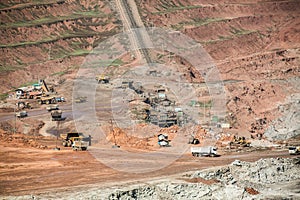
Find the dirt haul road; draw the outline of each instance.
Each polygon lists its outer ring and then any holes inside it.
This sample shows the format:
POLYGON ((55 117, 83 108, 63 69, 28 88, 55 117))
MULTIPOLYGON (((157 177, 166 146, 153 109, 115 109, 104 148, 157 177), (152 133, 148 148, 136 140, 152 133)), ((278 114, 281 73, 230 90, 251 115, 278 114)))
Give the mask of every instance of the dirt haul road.
MULTIPOLYGON (((80 186, 80 188, 89 187, 89 184, 95 184, 100 186, 111 185, 118 185, 127 182, 136 183, 165 177, 184 172, 191 171, 228 164, 237 159, 245 161, 255 161, 261 158, 278 157, 290 157, 286 151, 270 150, 260 151, 262 152, 233 153, 219 157, 211 158, 202 157, 200 158, 193 157, 189 154, 184 154, 177 160, 168 166, 160 170, 147 173, 128 173, 115 170, 103 164, 93 157, 89 151, 94 151, 92 148, 88 151, 84 152, 73 152, 72 150, 65 148, 60 151, 49 150, 42 150, 30 148, 22 148, 8 147, 4 144, 0 144, 1 151, 0 156, 1 163, 0 174, 0 194, 2 197, 10 195, 39 194, 48 191, 64 191, 74 186, 80 186)), ((105 148, 102 155, 104 159, 110 159, 113 150, 110 146, 105 148)), ((114 162, 132 162, 130 157, 125 157, 120 160, 114 162)), ((146 158, 140 160, 141 165, 148 162, 146 158)), ((157 160, 162 159, 158 157, 157 160)))

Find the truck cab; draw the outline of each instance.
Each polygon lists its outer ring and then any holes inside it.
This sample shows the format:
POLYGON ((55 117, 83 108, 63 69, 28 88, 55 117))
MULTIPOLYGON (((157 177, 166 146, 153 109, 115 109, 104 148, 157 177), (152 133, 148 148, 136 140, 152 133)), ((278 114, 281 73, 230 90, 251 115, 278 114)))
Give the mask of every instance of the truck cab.
POLYGON ((292 155, 296 155, 300 154, 300 146, 298 147, 292 146, 294 147, 289 147, 289 154, 292 155))
POLYGON ((83 151, 87 150, 89 144, 88 142, 83 140, 83 138, 79 137, 73 137, 72 139, 73 141, 72 145, 72 149, 76 151, 81 150, 83 151))
POLYGON ((49 113, 50 112, 54 110, 59 110, 59 105, 55 104, 56 105, 50 105, 46 107, 46 109, 49 113))
POLYGON ((17 112, 16 115, 15 113, 16 117, 21 118, 27 117, 28 115, 26 111, 19 111, 21 112, 17 112))
POLYGON ((74 138, 84 138, 84 137, 83 133, 73 132, 68 132, 70 133, 60 134, 60 136, 63 140, 63 146, 66 147, 71 147, 74 141, 74 138))
POLYGON ((204 147, 191 147, 191 152, 193 156, 198 156, 196 157, 203 156, 208 156, 213 157, 220 156, 217 153, 217 147, 210 146, 206 146, 204 147))

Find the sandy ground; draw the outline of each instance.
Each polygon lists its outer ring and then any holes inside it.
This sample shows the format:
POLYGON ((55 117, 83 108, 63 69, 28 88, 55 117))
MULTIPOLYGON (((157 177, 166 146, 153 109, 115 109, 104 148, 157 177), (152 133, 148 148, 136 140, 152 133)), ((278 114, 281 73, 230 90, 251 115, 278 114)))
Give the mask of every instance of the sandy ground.
MULTIPOLYGON (((286 150, 277 150, 273 151, 269 150, 259 152, 241 153, 233 153, 214 158, 199 158, 193 157, 189 154, 184 154, 177 160, 164 168, 160 170, 147 173, 128 173, 115 170, 99 162, 91 153, 96 150, 94 146, 88 150, 90 151, 76 152, 64 147, 61 151, 56 151, 50 148, 55 146, 54 140, 51 147, 48 142, 49 149, 43 150, 31 148, 22 148, 8 147, 2 144, 0 156, 1 162, 0 174, 1 190, 1 195, 13 195, 36 194, 48 190, 54 190, 58 191, 75 186, 88 187, 88 184, 94 184, 109 185, 127 181, 132 182, 155 179, 158 179, 179 173, 228 164, 237 159, 247 161, 254 161, 261 158, 276 157, 290 157, 286 150)), ((134 161, 134 157, 120 157, 117 159, 111 159, 112 152, 116 150, 106 146, 101 148, 103 159, 110 159, 116 162, 130 162, 134 161)), ((139 160, 141 166, 148 162, 147 158, 139 160)), ((162 159, 158 157, 157 160, 162 159)))

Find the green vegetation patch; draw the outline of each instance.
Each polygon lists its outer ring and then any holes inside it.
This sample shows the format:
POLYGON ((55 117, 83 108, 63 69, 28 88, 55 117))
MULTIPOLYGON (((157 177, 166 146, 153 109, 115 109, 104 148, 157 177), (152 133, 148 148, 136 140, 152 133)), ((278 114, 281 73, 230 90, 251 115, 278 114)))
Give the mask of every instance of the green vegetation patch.
POLYGON ((67 72, 63 71, 59 71, 61 72, 57 72, 50 75, 51 76, 61 76, 65 74, 67 72))
POLYGON ((88 55, 91 51, 90 50, 82 49, 78 49, 74 51, 69 53, 68 55, 73 56, 79 56, 88 55))
POLYGON ((0 72, 8 72, 15 71, 20 69, 24 69, 23 68, 22 66, 10 66, 6 65, 2 66, 1 64, 0 68, 0 72))
POLYGON ((176 6, 172 7, 162 6, 164 9, 160 11, 156 12, 151 13, 153 14, 158 15, 169 13, 175 12, 179 10, 188 10, 193 9, 200 8, 203 6, 197 5, 190 5, 186 6, 176 6))
POLYGON ((45 43, 54 42, 55 42, 62 39, 68 39, 80 37, 94 36, 100 34, 96 32, 86 31, 81 31, 83 32, 69 33, 65 33, 59 36, 55 37, 51 37, 45 38, 41 40, 33 41, 27 41, 18 43, 8 44, 0 44, 0 48, 7 48, 18 47, 32 45, 37 45, 45 43))
POLYGON ((93 68, 104 67, 113 66, 115 67, 120 66, 125 64, 127 63, 124 63, 121 59, 117 59, 113 60, 114 59, 110 59, 106 60, 94 60, 84 64, 83 68, 93 68))
POLYGON ((244 35, 249 34, 254 32, 258 32, 256 31, 250 30, 246 30, 241 28, 241 29, 236 28, 231 26, 231 28, 230 32, 234 35, 244 35))
POLYGON ((180 30, 184 29, 185 26, 195 26, 193 27, 203 26, 211 23, 223 21, 225 21, 228 19, 220 18, 199 18, 195 19, 193 21, 181 22, 177 24, 173 25, 171 25, 172 28, 176 30, 180 30))
POLYGON ((22 21, 14 22, 6 24, 0 25, 0 28, 11 28, 26 27, 42 25, 57 23, 58 22, 68 20, 73 20, 85 18, 102 18, 107 16, 107 15, 99 11, 83 11, 79 12, 73 12, 73 14, 72 15, 62 16, 56 16, 58 17, 53 16, 42 18, 37 19, 30 21, 22 21))
POLYGON ((124 62, 120 59, 115 59, 111 64, 110 66, 120 66, 124 64, 124 62))
POLYGON ((0 100, 2 101, 8 98, 8 93, 0 93, 0 100))
POLYGON ((12 2, 14 1, 10 1, 7 3, 0 3, 0 9, 4 9, 9 8, 13 6, 14 6, 14 9, 20 9, 29 8, 34 6, 45 5, 49 5, 59 3, 63 3, 66 1, 64 0, 26 0, 28 1, 17 2, 19 1, 12 2))
POLYGON ((203 44, 211 44, 222 41, 230 40, 236 37, 240 37, 241 36, 250 34, 254 33, 258 33, 260 32, 256 30, 252 30, 236 29, 231 30, 233 31, 229 31, 234 35, 225 36, 221 35, 217 36, 220 38, 214 40, 210 40, 201 42, 203 44))

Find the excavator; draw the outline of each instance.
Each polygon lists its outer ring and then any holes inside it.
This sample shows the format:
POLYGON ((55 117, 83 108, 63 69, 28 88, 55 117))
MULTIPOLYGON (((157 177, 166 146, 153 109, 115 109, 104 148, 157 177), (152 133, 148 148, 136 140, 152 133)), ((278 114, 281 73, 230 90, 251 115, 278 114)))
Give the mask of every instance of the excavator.
POLYGON ((99 75, 97 75, 96 78, 95 78, 98 83, 104 83, 105 84, 109 83, 109 77, 103 74, 99 75))
POLYGON ((46 80, 42 80, 38 81, 40 82, 42 90, 43 90, 43 94, 48 95, 53 94, 54 93, 54 89, 51 85, 51 87, 48 87, 45 81, 46 80))
POLYGON ((16 103, 18 111, 19 110, 26 109, 27 108, 28 109, 32 109, 32 107, 30 103, 28 102, 20 101, 16 103))
POLYGON ((188 144, 194 144, 195 145, 200 144, 200 140, 199 139, 194 137, 193 135, 189 140, 188 144))
POLYGON ((248 139, 247 141, 245 137, 240 137, 234 136, 231 142, 231 145, 240 145, 244 147, 250 147, 251 143, 248 139))

